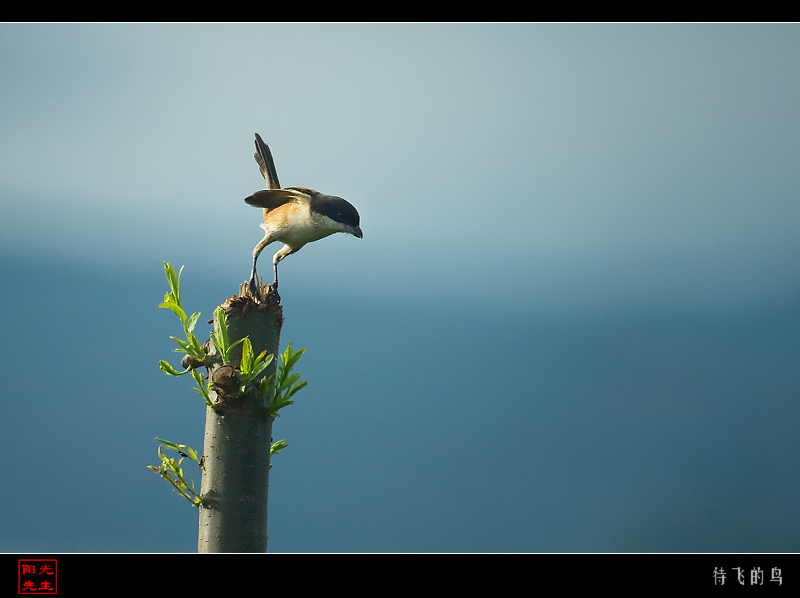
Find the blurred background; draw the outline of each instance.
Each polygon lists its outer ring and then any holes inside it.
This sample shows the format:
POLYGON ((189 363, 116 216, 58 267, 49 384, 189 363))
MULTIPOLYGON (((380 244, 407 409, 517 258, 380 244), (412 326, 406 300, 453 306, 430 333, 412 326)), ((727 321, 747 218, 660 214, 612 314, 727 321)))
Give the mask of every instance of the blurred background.
MULTIPOLYGON (((247 278, 261 215, 242 199, 264 185, 253 156, 255 131, 270 145, 283 186, 303 185, 346 198, 360 211, 363 240, 339 234, 310 245, 281 263, 282 342, 308 348, 297 369, 309 384, 275 422, 274 437, 291 445, 273 460, 270 484, 269 551, 649 551, 800 551, 800 378, 800 109, 799 25, 252 24, 2 24, 0 28, 0 298, 3 311, 4 410, 0 422, 0 475, 5 506, 0 513, 0 552, 194 552, 198 513, 145 465, 157 462, 156 436, 202 449, 205 410, 189 379, 171 379, 158 370, 159 359, 180 363, 169 336, 181 334, 178 318, 157 306, 168 289, 162 264, 185 265, 181 295, 186 309, 203 313, 196 333, 205 340, 212 311, 247 278)), ((266 276, 273 245, 262 262, 266 276)))

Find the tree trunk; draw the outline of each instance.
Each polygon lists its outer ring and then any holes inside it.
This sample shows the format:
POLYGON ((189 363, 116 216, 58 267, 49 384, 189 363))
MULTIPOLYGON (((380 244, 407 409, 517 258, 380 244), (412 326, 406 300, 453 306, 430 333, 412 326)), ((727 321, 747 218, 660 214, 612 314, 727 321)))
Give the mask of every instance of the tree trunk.
MULTIPOLYGON (((254 391, 238 397, 229 396, 237 391, 234 366, 238 367, 241 360, 242 344, 231 350, 230 365, 216 364, 210 366, 209 377, 218 389, 210 394, 216 405, 216 409, 207 408, 204 444, 204 454, 201 490, 202 505, 199 510, 199 529, 198 552, 267 552, 267 513, 271 436, 273 419, 268 414, 268 398, 258 399, 254 391)), ((268 287, 262 286, 262 295, 267 297, 267 303, 255 302, 243 287, 240 291, 241 297, 235 296, 222 304, 227 316, 228 337, 231 344, 244 337, 249 337, 255 356, 265 350, 275 358, 262 375, 267 376, 275 372, 278 356, 280 331, 283 319, 277 295, 268 294, 268 287)), ((219 337, 219 325, 215 312, 214 331, 219 337)), ((213 343, 209 343, 209 356, 217 353, 213 343)))

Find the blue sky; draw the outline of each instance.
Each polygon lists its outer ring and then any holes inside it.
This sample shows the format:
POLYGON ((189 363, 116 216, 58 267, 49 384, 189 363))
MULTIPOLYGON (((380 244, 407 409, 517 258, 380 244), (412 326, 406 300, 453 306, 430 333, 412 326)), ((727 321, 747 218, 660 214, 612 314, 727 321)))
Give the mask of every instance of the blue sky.
POLYGON ((91 262, 149 264, 204 236, 204 258, 223 265, 256 243, 255 215, 240 199, 262 185, 250 151, 255 130, 271 144, 283 184, 309 186, 350 199, 363 215, 365 240, 328 239, 329 249, 307 249, 353 265, 346 270, 305 256, 286 271, 309 268, 307 280, 344 281, 361 294, 397 294, 411 278, 438 295, 466 292, 478 279, 516 307, 530 306, 531 294, 546 307, 614 305, 750 301, 792 284, 800 211, 797 200, 798 97, 797 26, 791 25, 64 25, 3 25, 3 189, 7 192, 5 250, 47 256, 53 248, 91 262), (202 217, 224 211, 224 219, 202 217))
MULTIPOLYGON (((306 186, 347 198, 361 212, 363 240, 336 234, 281 262, 281 292, 288 318, 283 338, 308 348, 309 400, 275 424, 288 427, 284 475, 313 478, 314 493, 340 491, 328 504, 354 511, 348 535, 328 521, 329 535, 302 527, 325 514, 322 503, 290 494, 281 505, 296 516, 269 533, 282 550, 626 550, 725 549, 726 543, 690 543, 673 522, 659 527, 671 539, 647 544, 656 512, 716 534, 741 512, 788 517, 773 533, 737 535, 730 546, 798 549, 800 520, 784 514, 799 489, 770 477, 771 507, 758 497, 733 501, 768 461, 797 469, 797 445, 785 422, 797 422, 797 327, 800 208, 800 29, 797 25, 329 24, 0 24, 0 252, 7 282, 3 305, 23 309, 42 328, 28 329, 17 319, 9 345, 39 352, 57 317, 84 313, 87 292, 104 303, 102 319, 62 330, 92 356, 108 331, 138 339, 121 395, 145 387, 162 421, 139 420, 113 434, 154 457, 153 436, 202 434, 202 406, 190 403, 191 390, 151 369, 168 351, 173 322, 154 307, 165 291, 161 261, 186 265, 185 281, 205 316, 247 277, 252 246, 260 239, 259 213, 241 200, 264 185, 252 156, 255 131, 270 144, 282 184, 306 186), (713 484, 698 474, 713 461, 689 465, 688 447, 723 460, 749 456, 742 477, 713 484), (653 478, 580 460, 594 454, 621 456, 630 452, 664 465, 653 478), (355 458, 348 448, 346 485, 317 460, 347 435, 362 439, 355 458), (619 492, 630 502, 613 520, 616 539, 597 521, 595 492, 620 509, 619 492), (418 432, 430 448, 415 455, 413 474, 396 427, 418 432), (490 487, 460 461, 468 454, 509 503, 489 515, 490 487), (737 419, 698 433, 696 420, 729 410, 749 416, 753 431, 737 419), (391 513, 427 494, 428 518, 395 521, 391 513), (485 463, 472 451, 488 431, 504 448, 485 463), (325 430, 332 414, 313 386, 334 398, 344 430, 325 430), (484 536, 471 536, 462 526, 475 518, 485 522, 484 536), (665 479, 687 490, 664 500, 665 479), (486 413, 482 387, 500 403, 486 413), (528 491, 548 479, 546 496, 528 491), (556 522, 584 522, 567 533, 556 522), (446 506, 473 490, 460 507, 446 506), (727 514, 710 516, 722 500, 727 514), (439 488, 445 471, 456 478, 439 488), (400 495, 382 496, 389 483, 400 495)), ((63 515, 31 541, 23 525, 6 523, 4 550, 171 550, 167 537, 150 539, 128 529, 113 543, 100 531, 70 542, 63 515)), ((119 475, 131 476, 136 504, 168 509, 179 500, 146 476, 144 456, 119 475)), ((62 416, 91 422, 92 416, 67 409, 48 426, 35 426, 19 411, 6 433, 55 442, 62 416)), ((59 471, 85 467, 88 447, 65 438, 57 443, 70 458, 59 471)), ((86 432, 103 434, 132 407, 116 404, 86 432)), ((188 506, 175 505, 184 539, 176 550, 194 550, 188 506)), ((61 405, 99 401, 104 388, 87 393, 62 387, 61 405)), ((32 502, 14 476, 25 515, 53 509, 49 502, 32 502)), ((54 395, 41 389, 31 395, 44 414, 54 395)), ((25 379, 44 375, 26 361, 25 379)), ((7 435, 6 455, 21 450, 7 435)))

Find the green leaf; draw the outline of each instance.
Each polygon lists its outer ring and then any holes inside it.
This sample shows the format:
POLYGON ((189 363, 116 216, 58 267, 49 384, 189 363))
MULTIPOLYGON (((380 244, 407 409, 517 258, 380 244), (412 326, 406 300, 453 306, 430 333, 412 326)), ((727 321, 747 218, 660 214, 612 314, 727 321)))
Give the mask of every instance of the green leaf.
POLYGON ((183 371, 178 371, 171 366, 167 361, 161 360, 159 362, 160 369, 169 375, 176 376, 181 376, 192 370, 188 368, 183 371))
POLYGON ((205 376, 195 370, 192 370, 191 374, 195 381, 201 386, 205 386, 206 380, 205 376))
POLYGON ((300 374, 296 373, 292 374, 291 370, 305 351, 305 347, 294 352, 290 342, 281 356, 282 358, 276 372, 262 381, 258 390, 259 397, 269 396, 268 414, 273 417, 279 417, 279 410, 294 403, 290 399, 293 395, 306 386, 307 382, 299 380, 300 374))
POLYGON ((192 332, 200 316, 200 312, 195 312, 187 319, 186 330, 187 334, 192 332))
POLYGON ((252 369, 252 375, 253 379, 262 373, 268 366, 272 360, 272 355, 266 355, 266 350, 265 350, 255 358, 254 363, 252 369))
POLYGON ((297 392, 303 388, 307 386, 307 382, 304 381, 299 383, 295 386, 285 395, 285 399, 289 399, 291 397, 297 392))
POLYGON ((248 337, 244 337, 244 338, 238 340, 232 344, 228 346, 228 355, 230 358, 230 353, 234 347, 235 348, 238 345, 244 342, 245 339, 248 339, 248 337))
POLYGON ((190 447, 162 439, 156 438, 161 444, 157 448, 158 454, 162 464, 158 467, 149 464, 147 467, 155 471, 164 479, 171 484, 176 491, 196 507, 202 505, 202 499, 195 489, 193 479, 191 485, 186 481, 181 464, 185 457, 189 457, 199 464, 199 459, 196 452, 190 447), (162 447, 175 450, 183 457, 180 459, 170 458, 163 453, 162 447), (186 452, 180 450, 185 448, 186 452))
POLYGON ((280 416, 279 410, 294 403, 293 401, 278 400, 270 404, 269 411, 270 416, 275 418, 280 416))
POLYGON ((224 352, 227 356, 228 348, 228 331, 227 318, 225 313, 221 306, 216 309, 216 313, 222 348, 221 352, 224 352))
POLYGON ((292 385, 300 378, 300 373, 296 373, 288 376, 284 378, 284 379, 281 383, 276 392, 279 394, 292 385))
POLYGON ((194 387, 204 400, 207 406, 211 407, 213 411, 216 407, 209 395, 209 391, 213 384, 206 382, 206 378, 194 369, 191 373, 198 386, 194 387))
POLYGON ((182 445, 156 437, 155 439, 162 444, 167 447, 176 450, 187 447, 185 446, 187 445, 182 445))
POLYGON ((300 358, 305 351, 305 348, 302 348, 295 352, 293 352, 291 342, 289 342, 287 347, 283 355, 283 363, 284 367, 287 372, 292 370, 294 366, 300 358))
POLYGON ((287 367, 287 365, 292 355, 292 348, 291 341, 289 341, 287 347, 281 357, 282 357, 282 362, 284 367, 287 367))
POLYGON ((175 349, 176 352, 180 352, 189 353, 190 347, 189 343, 183 340, 173 336, 169 337, 174 340, 181 348, 179 349, 175 349))
POLYGON ((176 273, 174 269, 169 262, 164 262, 165 268, 165 273, 173 295, 175 301, 180 307, 179 283, 181 274, 184 266, 181 266, 180 270, 176 273))
POLYGON ((158 305, 161 308, 168 308, 172 310, 180 319, 184 328, 186 329, 187 317, 184 311, 180 305, 175 301, 165 301, 158 305))
POLYGON ((250 374, 252 371, 254 358, 251 341, 246 336, 243 340, 242 356, 240 366, 240 371, 244 374, 250 374))
POLYGON ((205 351, 197 338, 193 333, 189 332, 188 334, 189 344, 191 349, 186 351, 189 353, 200 361, 204 361, 206 357, 205 351))
POLYGON ((211 339, 217 352, 222 359, 223 363, 225 363, 225 359, 227 356, 222 347, 221 342, 215 332, 212 330, 210 334, 211 339))
POLYGON ((278 454, 285 448, 289 446, 286 441, 282 439, 272 444, 270 451, 270 455, 278 454))
POLYGON ((264 398, 271 395, 271 391, 275 378, 275 372, 266 377, 262 378, 259 385, 258 394, 258 398, 264 398))

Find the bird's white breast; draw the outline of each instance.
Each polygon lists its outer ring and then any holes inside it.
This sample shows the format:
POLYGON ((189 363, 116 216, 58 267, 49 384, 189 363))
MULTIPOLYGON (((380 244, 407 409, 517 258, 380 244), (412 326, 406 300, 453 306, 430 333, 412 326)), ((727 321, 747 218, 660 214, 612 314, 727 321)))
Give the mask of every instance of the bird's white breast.
POLYGON ((312 214, 308 203, 293 203, 293 209, 285 211, 285 217, 276 222, 272 222, 268 225, 262 223, 262 227, 268 234, 272 233, 271 238, 298 249, 307 243, 324 238, 338 231, 337 223, 326 217, 318 214, 312 214))

